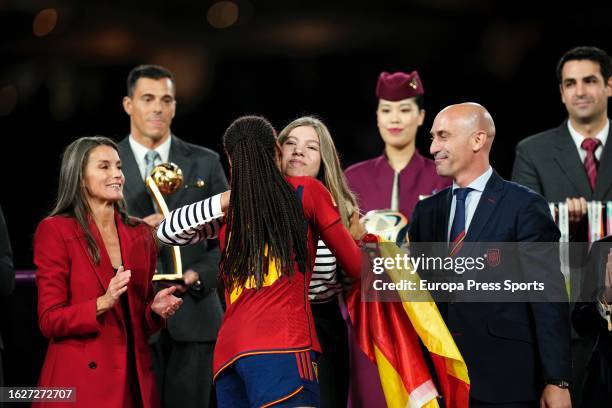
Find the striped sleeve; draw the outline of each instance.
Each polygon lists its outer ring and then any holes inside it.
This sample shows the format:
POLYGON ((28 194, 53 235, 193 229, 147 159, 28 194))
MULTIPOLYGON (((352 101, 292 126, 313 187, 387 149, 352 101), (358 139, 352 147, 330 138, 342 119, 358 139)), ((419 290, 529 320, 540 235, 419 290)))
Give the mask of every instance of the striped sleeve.
POLYGON ((161 223, 157 229, 157 238, 163 243, 167 245, 182 246, 190 245, 206 239, 213 239, 217 237, 224 214, 221 209, 221 193, 214 196, 173 210, 161 223))
POLYGON ((323 241, 318 241, 315 263, 313 270, 309 288, 309 299, 310 303, 324 303, 333 300, 336 295, 342 291, 342 286, 338 279, 336 259, 332 253, 327 247, 323 241))

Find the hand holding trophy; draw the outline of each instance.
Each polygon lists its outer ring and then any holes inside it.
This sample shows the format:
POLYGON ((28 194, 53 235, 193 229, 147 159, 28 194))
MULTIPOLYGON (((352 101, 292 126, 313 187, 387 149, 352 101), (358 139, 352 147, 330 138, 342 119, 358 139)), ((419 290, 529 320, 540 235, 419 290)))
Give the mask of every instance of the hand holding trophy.
MULTIPOLYGON (((176 192, 180 189, 183 183, 183 175, 182 171, 175 163, 162 163, 155 167, 147 177, 145 181, 146 186, 152 197, 157 207, 165 218, 169 213, 169 209, 163 197, 176 192)), ((173 246, 171 248, 174 269, 174 273, 168 274, 154 274, 153 281, 183 281, 183 274, 181 256, 179 247, 173 246)), ((202 180, 197 181, 203 184, 202 180)))

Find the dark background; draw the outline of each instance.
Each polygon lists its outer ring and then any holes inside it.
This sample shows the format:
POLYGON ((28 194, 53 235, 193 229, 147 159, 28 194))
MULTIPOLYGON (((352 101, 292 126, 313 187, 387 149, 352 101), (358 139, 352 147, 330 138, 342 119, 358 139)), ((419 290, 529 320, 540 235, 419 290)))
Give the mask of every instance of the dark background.
MULTIPOLYGON (((11 236, 17 269, 33 269, 31 240, 36 224, 50 211, 57 188, 59 160, 63 147, 79 136, 101 134, 119 140, 129 133, 129 121, 121 106, 128 70, 141 63, 159 63, 176 74, 178 106, 172 130, 180 138, 220 151, 221 134, 230 122, 241 114, 265 114, 278 129, 302 114, 316 114, 329 126, 345 166, 378 155, 383 146, 376 128, 374 87, 380 71, 419 71, 425 88, 426 120, 416 143, 422 152, 428 152, 428 132, 435 114, 448 104, 466 101, 480 102, 491 112, 498 130, 492 154, 492 165, 507 179, 510 175, 516 142, 529 135, 559 125, 567 115, 559 96, 555 67, 561 54, 575 45, 594 45, 612 53, 612 2, 562 2, 462 0, 358 1, 234 0, 230 2, 184 0, 78 1, 14 1, 0 0, 0 124, 4 165, 0 198, 11 236)), ((35 383, 46 342, 38 333, 35 310, 36 300, 32 283, 19 284, 12 296, 1 303, 0 326, 5 342, 5 375, 9 385, 26 385, 35 383)))

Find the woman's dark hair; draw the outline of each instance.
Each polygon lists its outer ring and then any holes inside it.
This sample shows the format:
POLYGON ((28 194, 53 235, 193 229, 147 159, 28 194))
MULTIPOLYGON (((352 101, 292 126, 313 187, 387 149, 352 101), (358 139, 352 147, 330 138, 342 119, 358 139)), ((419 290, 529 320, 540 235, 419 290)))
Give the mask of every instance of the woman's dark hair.
MULTIPOLYGON (((62 215, 72 217, 77 220, 84 232, 88 248, 93 260, 96 265, 100 263, 100 252, 98 247, 89 227, 89 223, 91 215, 91 210, 88 204, 83 183, 85 169, 87 165, 91 151, 96 147, 105 145, 114 148, 118 153, 118 147, 110 138, 99 136, 81 137, 70 144, 64 151, 61 164, 58 190, 55 207, 51 212, 50 216, 62 215)), ((121 216, 123 222, 129 225, 133 224, 127 213, 127 205, 123 199, 114 204, 121 216)))
POLYGON ((274 129, 265 118, 256 116, 245 116, 236 120, 229 126, 224 135, 224 147, 231 163, 231 196, 226 218, 227 232, 225 249, 222 255, 221 266, 221 274, 229 290, 254 284, 258 288, 262 288, 270 261, 274 262, 279 273, 292 275, 294 262, 297 263, 299 271, 304 273, 308 268, 307 225, 300 202, 295 191, 280 172, 276 157, 276 139, 274 129))

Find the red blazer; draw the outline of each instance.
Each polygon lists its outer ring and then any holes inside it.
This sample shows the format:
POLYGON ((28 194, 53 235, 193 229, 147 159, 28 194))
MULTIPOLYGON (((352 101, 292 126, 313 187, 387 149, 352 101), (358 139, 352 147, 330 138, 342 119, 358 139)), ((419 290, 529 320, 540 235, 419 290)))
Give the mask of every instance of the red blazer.
MULTIPOLYGON (((127 292, 134 343, 128 346, 122 306, 119 302, 110 310, 96 317, 96 299, 104 294, 112 277, 115 273, 99 232, 94 222, 90 222, 90 228, 100 250, 100 263, 96 266, 89 254, 84 233, 75 218, 56 216, 44 219, 37 228, 34 239, 34 260, 37 267, 36 282, 38 289, 38 315, 41 332, 50 342, 40 376, 39 386, 76 387, 76 403, 66 403, 65 407, 122 407, 125 393, 126 377, 127 347, 131 346, 136 359, 137 379, 130 379, 138 382, 144 407, 158 407, 159 403, 152 367, 152 362, 147 340, 150 334, 159 329, 162 322, 161 318, 153 316, 150 305, 154 296, 151 280, 156 267, 156 243, 150 230, 144 223, 134 226, 124 225, 117 212, 115 216, 124 268, 132 273, 127 292)), ((53 407, 65 406, 52 403, 53 407)))

